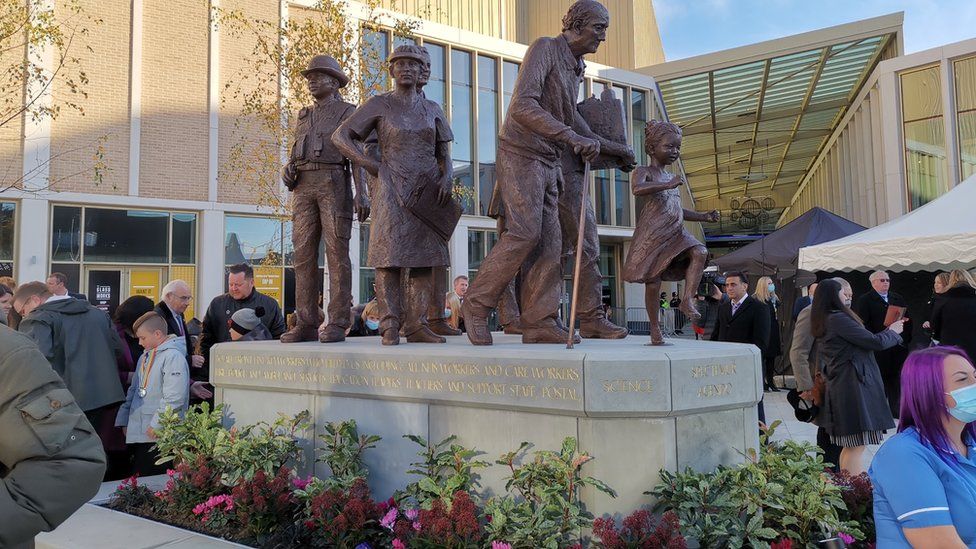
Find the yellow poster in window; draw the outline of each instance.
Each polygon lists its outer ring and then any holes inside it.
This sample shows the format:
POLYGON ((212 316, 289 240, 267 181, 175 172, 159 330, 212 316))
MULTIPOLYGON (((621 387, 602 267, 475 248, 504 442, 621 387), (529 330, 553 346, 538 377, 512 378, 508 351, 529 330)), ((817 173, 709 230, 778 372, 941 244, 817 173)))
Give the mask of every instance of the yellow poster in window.
POLYGON ((160 270, 131 270, 129 278, 129 287, 128 296, 144 296, 152 300, 154 304, 159 301, 160 281, 160 270))
POLYGON ((283 269, 280 267, 272 267, 256 266, 254 269, 254 278, 255 288, 260 292, 276 300, 280 307, 284 307, 283 299, 284 291, 284 286, 283 269))
MULTIPOLYGON (((189 305, 184 313, 184 318, 186 321, 195 318, 195 303, 197 299, 196 288, 196 266, 180 266, 174 266, 170 268, 169 276, 169 280, 182 280, 187 283, 194 298, 189 305)), ((202 306, 206 309, 206 303, 202 306)))

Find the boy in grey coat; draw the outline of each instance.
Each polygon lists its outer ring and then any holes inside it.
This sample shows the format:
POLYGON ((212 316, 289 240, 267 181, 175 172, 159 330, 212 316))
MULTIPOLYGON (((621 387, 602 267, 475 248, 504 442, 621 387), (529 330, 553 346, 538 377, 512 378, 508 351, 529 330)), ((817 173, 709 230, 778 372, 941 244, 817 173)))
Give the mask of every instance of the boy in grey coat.
POLYGON ((184 349, 177 338, 168 334, 165 320, 157 312, 149 312, 138 319, 133 326, 140 344, 145 350, 138 362, 131 386, 117 416, 115 425, 123 428, 126 434, 126 441, 133 450, 135 471, 140 477, 163 473, 165 467, 155 465, 157 454, 154 443, 155 429, 159 429, 159 415, 167 408, 175 410, 182 415, 188 407, 190 378, 184 349))

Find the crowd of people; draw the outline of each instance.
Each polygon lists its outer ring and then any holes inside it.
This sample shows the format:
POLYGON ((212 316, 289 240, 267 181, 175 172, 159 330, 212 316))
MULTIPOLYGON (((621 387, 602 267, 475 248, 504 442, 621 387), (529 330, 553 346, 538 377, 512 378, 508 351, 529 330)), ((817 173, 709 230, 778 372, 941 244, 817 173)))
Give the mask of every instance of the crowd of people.
MULTIPOLYGON (((62 380, 97 435, 106 456, 105 480, 115 480, 137 474, 143 476, 162 473, 166 467, 158 465, 153 443, 161 412, 168 408, 182 414, 190 404, 213 400, 213 388, 209 383, 209 350, 219 342, 277 340, 286 330, 286 317, 275 299, 255 289, 253 267, 243 263, 227 269, 227 292, 211 300, 201 322, 184 316, 194 298, 189 283, 175 279, 163 286, 159 303, 139 294, 122 301, 110 314, 90 304, 85 295, 69 292, 67 276, 53 272, 45 282, 29 282, 18 286, 12 278, 0 278, 0 322, 25 334, 62 380)), ((382 312, 376 298, 352 308, 346 336, 378 336, 382 312)), ((444 315, 450 327, 461 332, 464 328, 459 309, 468 288, 468 276, 458 276, 444 298, 444 315)), ((319 310, 319 324, 326 326, 323 310, 319 310)), ((296 315, 290 315, 287 322, 294 325, 296 315)))

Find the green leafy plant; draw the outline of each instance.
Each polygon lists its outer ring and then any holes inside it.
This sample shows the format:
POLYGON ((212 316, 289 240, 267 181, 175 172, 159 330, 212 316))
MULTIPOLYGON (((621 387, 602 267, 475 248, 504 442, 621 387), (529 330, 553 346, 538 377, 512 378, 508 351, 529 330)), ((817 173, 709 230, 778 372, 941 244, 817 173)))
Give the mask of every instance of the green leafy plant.
POLYGON ((532 459, 520 464, 531 444, 523 442, 517 450, 503 455, 496 463, 508 467, 510 472, 505 488, 517 497, 491 498, 485 506, 485 514, 491 517, 486 529, 491 539, 507 542, 514 548, 556 548, 575 545, 582 529, 592 526, 594 516, 584 509, 579 497, 580 488, 590 486, 612 497, 617 494, 603 482, 580 473, 582 466, 593 459, 589 454, 579 452, 576 438, 569 437, 565 439, 559 452, 539 451, 534 453, 532 459))
POLYGON ((412 469, 407 473, 420 476, 418 480, 407 485, 397 500, 412 499, 420 509, 431 510, 434 501, 441 500, 449 506, 455 493, 459 492, 470 492, 479 487, 475 470, 489 466, 489 462, 473 459, 481 453, 455 443, 457 437, 453 435, 437 443, 432 443, 417 435, 403 435, 423 448, 417 455, 422 459, 411 464, 412 469))
POLYGON ((324 445, 320 455, 315 461, 326 463, 332 473, 332 478, 327 482, 332 486, 351 487, 356 479, 366 479, 368 471, 363 462, 363 453, 367 450, 375 447, 376 443, 380 441, 381 437, 373 435, 362 435, 358 433, 357 424, 353 419, 348 421, 328 423, 325 427, 325 432, 319 436, 324 445))
POLYGON ((175 411, 167 410, 160 414, 160 427, 156 432, 160 458, 157 463, 195 463, 202 456, 207 465, 220 475, 221 481, 228 486, 236 484, 241 478, 250 479, 260 470, 273 476, 282 465, 299 460, 302 454, 297 440, 298 432, 306 428, 310 415, 306 410, 294 416, 281 415, 272 423, 261 422, 238 429, 234 427, 227 429, 223 426, 223 406, 219 405, 212 410, 206 402, 199 406, 191 407, 182 418, 175 411))
POLYGON ((774 422, 760 438, 761 453, 751 449, 745 454, 748 459, 744 465, 736 467, 720 467, 713 472, 698 473, 688 469, 682 473, 661 472, 661 483, 649 493, 658 498, 657 510, 676 512, 686 536, 697 540, 703 548, 765 547, 772 540, 788 540, 795 546, 816 547, 815 541, 842 531, 857 538, 863 535, 855 522, 842 520, 838 513, 845 509, 841 488, 830 482, 824 471, 824 464, 817 448, 811 444, 793 441, 775 442, 771 438, 780 422, 774 422))

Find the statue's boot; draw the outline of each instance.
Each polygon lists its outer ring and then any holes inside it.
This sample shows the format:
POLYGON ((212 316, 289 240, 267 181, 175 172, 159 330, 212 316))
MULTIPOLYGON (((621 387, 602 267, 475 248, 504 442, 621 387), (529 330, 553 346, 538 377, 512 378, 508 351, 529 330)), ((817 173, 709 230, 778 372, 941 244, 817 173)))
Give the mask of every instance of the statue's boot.
POLYGON ((474 345, 492 345, 492 337, 487 325, 487 317, 476 315, 471 309, 470 302, 466 301, 462 303, 461 312, 469 340, 474 345))
MULTIPOLYGON (((531 328, 523 327, 522 343, 527 344, 566 344, 569 336, 569 332, 561 329, 556 325, 537 328, 531 328)), ((580 343, 580 337, 574 334, 574 343, 580 343)))
POLYGON ((322 343, 331 343, 344 341, 346 337, 346 329, 332 324, 330 324, 318 334, 318 340, 322 343))
POLYGON ((294 343, 319 340, 319 336, 317 328, 312 326, 296 326, 281 335, 280 340, 283 343, 294 343))
POLYGON ((679 306, 679 310, 692 321, 700 318, 701 314, 693 304, 688 300, 683 300, 679 306))
POLYGON ((446 343, 446 339, 436 334, 427 327, 422 325, 420 328, 407 336, 407 343, 446 343))
POLYGON ((522 335, 523 331, 520 317, 517 317, 516 319, 503 327, 503 333, 511 335, 522 335))
POLYGON ((442 336, 457 336, 462 335, 463 332, 450 326, 444 319, 437 319, 429 322, 428 326, 429 330, 435 334, 442 336))
POLYGON ((621 339, 626 337, 630 331, 627 328, 615 325, 604 317, 600 317, 593 319, 581 320, 580 325, 580 335, 585 338, 604 339, 621 339))
POLYGON ((382 336, 382 345, 398 345, 400 341, 399 329, 395 327, 391 327, 383 331, 382 336))

